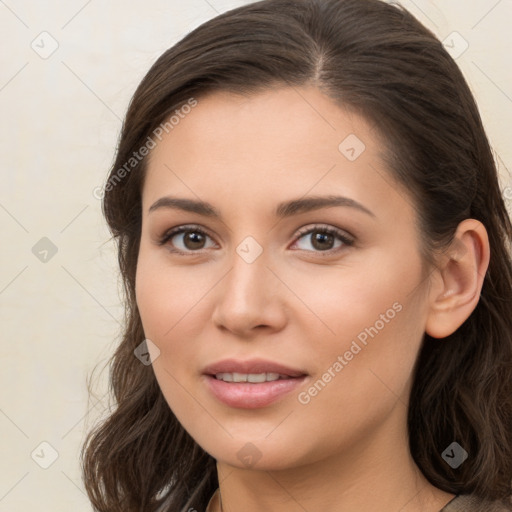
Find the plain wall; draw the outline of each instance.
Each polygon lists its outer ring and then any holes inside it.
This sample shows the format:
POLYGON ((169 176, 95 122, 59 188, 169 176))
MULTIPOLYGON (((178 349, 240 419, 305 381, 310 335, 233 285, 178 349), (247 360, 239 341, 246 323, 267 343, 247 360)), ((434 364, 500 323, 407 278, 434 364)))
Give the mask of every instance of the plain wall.
MULTIPOLYGON (((1 160, 0 219, 2 234, 0 276, 1 365, 0 434, 0 511, 83 512, 91 510, 81 483, 78 455, 87 428, 105 409, 104 382, 97 387, 103 400, 88 396, 86 378, 97 364, 104 364, 117 342, 122 314, 116 256, 94 190, 103 184, 112 161, 123 116, 134 89, 158 56, 192 29, 218 13, 252 2, 216 0, 61 1, 6 0, 0 3, 0 31, 3 42, 0 64, 0 156, 1 160)), ((501 171, 503 188, 512 185, 507 169, 512 169, 510 127, 512 119, 511 0, 410 0, 401 2, 442 40, 454 41, 455 50, 461 50, 464 39, 469 46, 457 59, 474 93, 501 171)))

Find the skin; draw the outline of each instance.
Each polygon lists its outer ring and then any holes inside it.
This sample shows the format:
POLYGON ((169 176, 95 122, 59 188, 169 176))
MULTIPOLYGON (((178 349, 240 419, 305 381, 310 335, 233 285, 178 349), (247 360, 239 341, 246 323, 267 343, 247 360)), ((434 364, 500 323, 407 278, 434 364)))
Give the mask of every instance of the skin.
MULTIPOLYGON (((408 450, 406 419, 413 367, 425 331, 440 339, 457 329, 476 307, 489 259, 489 244, 483 224, 470 218, 459 225, 453 247, 443 253, 439 268, 426 272, 420 253, 420 239, 411 197, 393 179, 382 161, 383 144, 375 130, 360 117, 343 110, 314 87, 284 87, 246 97, 218 91, 198 99, 198 105, 165 136, 152 151, 143 190, 143 220, 136 283, 137 302, 146 335, 161 351, 152 364, 156 377, 171 410, 197 443, 217 460, 223 511, 324 511, 437 512, 455 496, 431 485, 416 466, 408 450), (217 400, 208 390, 201 372, 206 365, 227 358, 248 359, 261 357, 303 370, 309 375, 303 385, 275 403, 259 409, 232 408, 217 400), (395 303, 402 308, 306 405, 298 400, 348 349, 364 329, 374 325, 395 303), (279 218, 273 214, 278 202, 334 193, 356 200, 374 215, 349 206, 330 207, 279 218), (207 201, 220 211, 222 220, 164 206, 149 213, 150 206, 165 195, 207 201), (351 235, 354 244, 345 245, 335 237, 324 246, 314 245, 312 234, 297 235, 299 228, 331 226, 351 235), (162 246, 157 242, 172 227, 196 224, 208 233, 202 245, 192 244, 180 233, 162 246), (340 142, 353 133, 365 144, 365 150, 352 162, 339 149, 340 142), (248 235, 255 239, 263 252, 250 264, 235 251, 248 235), (237 455, 244 446, 255 454, 251 464, 237 455), (172 247, 188 252, 183 255, 171 252, 172 247)), ((220 510, 218 499, 212 509, 220 510)))

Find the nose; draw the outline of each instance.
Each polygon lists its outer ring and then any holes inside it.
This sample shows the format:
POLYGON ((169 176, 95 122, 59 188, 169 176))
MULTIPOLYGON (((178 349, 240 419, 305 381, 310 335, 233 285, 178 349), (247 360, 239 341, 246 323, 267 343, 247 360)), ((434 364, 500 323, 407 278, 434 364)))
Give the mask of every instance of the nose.
POLYGON ((229 331, 238 337, 251 338, 265 330, 269 333, 281 330, 286 323, 286 309, 284 301, 286 300, 285 286, 276 276, 276 271, 270 268, 264 251, 255 261, 249 262, 234 251, 230 262, 232 266, 216 288, 215 305, 212 317, 215 326, 220 329, 229 331))

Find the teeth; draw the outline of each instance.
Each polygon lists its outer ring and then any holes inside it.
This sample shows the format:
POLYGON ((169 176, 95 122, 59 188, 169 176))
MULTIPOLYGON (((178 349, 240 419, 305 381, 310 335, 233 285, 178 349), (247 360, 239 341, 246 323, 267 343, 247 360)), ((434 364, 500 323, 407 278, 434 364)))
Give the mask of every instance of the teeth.
POLYGON ((215 375, 216 379, 225 381, 226 382, 239 382, 260 383, 278 380, 279 379, 289 378, 288 376, 275 373, 244 374, 234 372, 236 373, 219 373, 215 375))

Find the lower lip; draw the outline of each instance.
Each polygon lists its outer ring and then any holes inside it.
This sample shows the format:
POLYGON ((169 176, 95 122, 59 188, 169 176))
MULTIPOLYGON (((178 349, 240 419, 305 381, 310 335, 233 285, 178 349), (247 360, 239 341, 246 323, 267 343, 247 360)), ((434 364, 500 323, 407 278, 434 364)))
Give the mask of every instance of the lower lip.
POLYGON ((216 398, 228 406, 237 408, 250 409, 261 408, 270 405, 285 395, 293 391, 304 382, 306 376, 259 383, 253 383, 243 382, 237 383, 220 380, 210 375, 206 375, 206 381, 210 390, 216 398))

